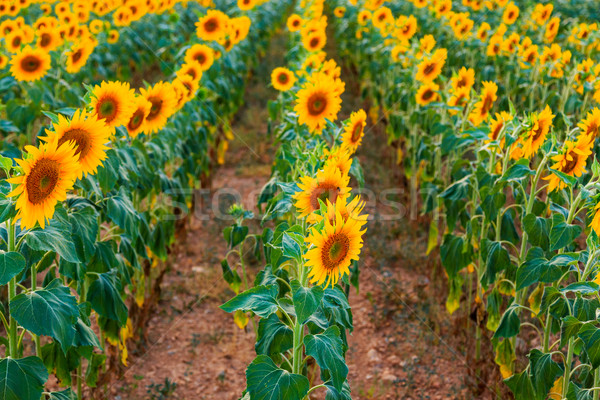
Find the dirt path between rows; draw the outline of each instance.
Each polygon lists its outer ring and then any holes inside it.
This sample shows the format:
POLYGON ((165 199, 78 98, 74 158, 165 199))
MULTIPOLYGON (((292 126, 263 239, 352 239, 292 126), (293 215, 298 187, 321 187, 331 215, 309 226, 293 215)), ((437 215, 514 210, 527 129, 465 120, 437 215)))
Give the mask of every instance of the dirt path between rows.
MULTIPOLYGON (((489 398, 482 395, 474 396, 469 388, 478 383, 469 382, 469 367, 464 354, 465 345, 444 308, 443 284, 431 278, 432 262, 425 255, 427 236, 420 224, 402 219, 387 222, 381 218, 392 210, 371 197, 366 210, 371 215, 361 260, 360 291, 351 290, 350 301, 354 315, 355 330, 349 338, 350 348, 347 355, 353 399, 460 399, 489 398)), ((254 349, 255 337, 250 324, 244 332, 234 325, 231 315, 217 308, 234 295, 222 278, 220 262, 227 250, 221 232, 231 222, 215 217, 215 209, 226 210, 232 200, 226 196, 217 196, 214 208, 204 207, 202 218, 194 218, 180 251, 173 259, 171 268, 164 280, 161 300, 149 324, 149 342, 143 345, 144 350, 132 352, 126 373, 108 389, 107 398, 135 400, 141 399, 222 400, 237 400, 245 387, 245 368, 256 356, 254 349)), ((227 188, 241 194, 246 209, 255 209, 255 194, 269 178, 271 161, 269 156, 274 150, 266 136, 266 101, 277 96, 268 86, 270 70, 283 64, 286 33, 276 38, 259 71, 253 78, 247 90, 246 105, 232 128, 236 137, 224 165, 214 173, 213 193, 227 188)), ((358 155, 365 171, 366 185, 374 193, 397 186, 399 181, 389 147, 384 133, 377 127, 369 129, 358 155)), ((361 106, 356 85, 350 71, 341 77, 348 83, 341 119, 361 106)), ((250 277, 254 276, 263 267, 257 262, 249 267, 250 277)), ((324 399, 326 393, 317 391, 311 399, 324 399)), ((438 265, 437 274, 443 274, 438 265)))

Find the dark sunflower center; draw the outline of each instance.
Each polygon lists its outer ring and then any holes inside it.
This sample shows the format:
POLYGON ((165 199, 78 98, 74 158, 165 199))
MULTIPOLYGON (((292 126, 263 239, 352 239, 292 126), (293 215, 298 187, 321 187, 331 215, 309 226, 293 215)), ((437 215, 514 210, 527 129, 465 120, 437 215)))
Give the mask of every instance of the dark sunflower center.
POLYGON ((43 47, 47 47, 51 42, 51 35, 47 33, 43 33, 40 39, 40 46, 43 47))
POLYGON ((435 63, 430 63, 425 67, 424 72, 425 75, 429 75, 433 73, 435 68, 435 63))
POLYGON ((13 47, 19 47, 21 43, 21 38, 18 36, 17 36, 13 38, 12 43, 13 47))
POLYGON ((593 121, 595 122, 590 122, 586 131, 586 134, 596 136, 598 133, 600 127, 597 122, 593 121))
POLYGON ((339 267, 341 262, 345 259, 348 254, 350 247, 350 241, 346 234, 340 233, 336 233, 325 242, 321 255, 321 258, 323 265, 328 271, 332 271, 339 267))
POLYGON ((129 122, 127 126, 128 130, 133 131, 140 127, 143 122, 144 118, 144 112, 142 109, 138 109, 133 115, 129 122))
POLYGON ((319 45, 320 41, 318 37, 315 37, 311 39, 309 43, 311 48, 315 48, 319 45))
POLYGON ((74 63, 78 62, 82 57, 82 51, 83 50, 79 49, 74 53, 73 53, 71 57, 73 62, 74 63))
POLYGON ((426 101, 432 98, 434 94, 434 93, 431 89, 427 89, 422 95, 422 99, 426 101))
POLYGON ((535 56, 534 52, 530 52, 528 56, 527 57, 526 61, 529 63, 532 63, 534 61, 535 57, 535 56))
POLYGON ((362 132, 362 121, 359 121, 355 123, 355 124, 352 131, 351 140, 354 144, 355 143, 360 139, 362 132))
POLYGON ((191 77, 193 78, 191 79, 196 79, 197 75, 196 71, 192 68, 190 68, 185 72, 191 77))
POLYGON ((570 152, 570 156, 572 157, 572 160, 567 160, 562 170, 563 173, 569 174, 573 172, 577 165, 578 159, 579 156, 574 152, 570 152))
POLYGON ((508 17, 509 20, 513 19, 514 16, 514 12, 510 11, 512 12, 509 12, 508 17))
POLYGON ((206 55, 202 52, 198 52, 194 57, 195 60, 202 65, 206 62, 206 55))
POLYGON ((36 71, 40 68, 41 64, 41 60, 37 57, 34 55, 29 55, 25 57, 24 57, 21 62, 21 68, 25 71, 31 73, 36 71))
POLYGON ((47 198, 51 195, 58 182, 60 174, 60 167, 58 161, 47 159, 39 159, 30 172, 26 182, 26 187, 28 194, 29 201, 35 205, 42 203, 47 198))
POLYGON ((307 105, 308 111, 311 116, 317 116, 321 115, 327 106, 327 100, 323 94, 319 93, 315 93, 308 99, 308 103, 307 105))
POLYGON ((280 73, 277 79, 279 83, 284 84, 288 83, 289 79, 286 73, 280 73))
POLYGON ((498 136, 500 132, 503 127, 503 123, 498 123, 493 131, 491 136, 492 140, 497 140, 498 136))
POLYGON ((84 159, 90 151, 92 146, 92 141, 91 141, 89 132, 81 129, 71 129, 64 134, 58 142, 58 146, 59 146, 66 142, 73 141, 76 143, 76 150, 75 154, 80 156, 80 159, 84 159))
POLYGON ((467 83, 465 78, 464 77, 460 79, 459 79, 457 83, 457 88, 461 88, 467 86, 467 83))
POLYGON ((493 101, 491 97, 490 96, 486 96, 483 103, 482 108, 482 114, 486 114, 491 108, 493 104, 493 101))
POLYGON ((533 132, 534 132, 533 139, 534 142, 538 140, 542 135, 545 129, 543 128, 545 127, 544 122, 540 120, 539 122, 538 120, 537 128, 534 127, 533 132))
POLYGON ((210 18, 209 20, 205 22, 204 27, 207 32, 211 33, 217 30, 218 28, 218 21, 214 18, 210 18))
POLYGON ((160 113, 162 109, 163 101, 162 99, 156 96, 152 96, 147 100, 152 104, 149 115, 148 114, 147 120, 152 120, 156 118, 160 113))
POLYGON ((334 205, 340 190, 337 186, 330 184, 321 184, 312 192, 310 199, 311 208, 314 210, 318 210, 320 207, 319 200, 326 203, 327 198, 334 205))
POLYGON ((116 117, 118 108, 115 99, 108 97, 101 99, 98 103, 97 107, 97 112, 100 117, 105 119, 108 124, 116 117))

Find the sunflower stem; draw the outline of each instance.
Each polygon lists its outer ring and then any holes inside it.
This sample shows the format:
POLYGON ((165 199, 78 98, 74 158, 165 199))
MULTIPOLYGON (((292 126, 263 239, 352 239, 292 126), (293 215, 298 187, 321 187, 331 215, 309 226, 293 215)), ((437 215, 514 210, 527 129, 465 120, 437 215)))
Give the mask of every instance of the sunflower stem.
MULTIPOLYGON (((16 298, 16 277, 13 277, 8 284, 9 310, 10 314, 9 319, 9 353, 11 357, 18 358, 18 326, 16 321, 14 318, 10 309, 10 304, 15 296, 16 298)), ((11 252, 15 250, 15 226, 12 220, 10 219, 6 222, 8 241, 8 251, 11 252)))

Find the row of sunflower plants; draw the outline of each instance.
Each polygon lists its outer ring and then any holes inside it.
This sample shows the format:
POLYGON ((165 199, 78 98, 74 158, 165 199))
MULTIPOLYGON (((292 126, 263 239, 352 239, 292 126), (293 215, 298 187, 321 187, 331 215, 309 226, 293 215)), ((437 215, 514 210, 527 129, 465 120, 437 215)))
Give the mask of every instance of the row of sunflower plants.
POLYGON ((353 157, 362 140, 367 116, 361 109, 341 124, 335 124, 341 108, 341 95, 346 87, 340 76, 340 67, 322 51, 325 44, 327 20, 323 14, 324 0, 308 0, 299 4, 287 23, 290 35, 285 67, 276 68, 271 75, 272 86, 280 92, 279 97, 268 105, 273 137, 277 146, 271 179, 264 187, 258 200, 262 232, 250 233, 249 221, 255 218, 253 214, 236 204, 230 211, 236 222, 225 229, 224 236, 230 249, 222 264, 224 276, 237 295, 220 307, 233 314, 235 323, 242 329, 251 321, 256 338, 256 357, 246 369, 247 386, 241 398, 252 400, 269 399, 302 400, 321 390, 328 399, 351 399, 345 355, 348 348, 348 334, 353 328, 352 312, 347 297, 351 286, 358 284, 358 263, 367 221, 360 196, 352 194, 351 176, 355 185, 363 186, 362 171, 357 159, 353 157), (265 265, 256 275, 252 284, 243 259, 249 250, 265 265))
POLYGON ((479 373, 482 344, 492 346, 504 381, 517 399, 598 399, 600 388, 600 329, 597 321, 598 299, 599 196, 600 165, 594 156, 600 124, 599 35, 597 22, 561 18, 551 4, 524 3, 521 7, 504 0, 462 2, 418 0, 397 2, 385 7, 381 1, 338 1, 334 10, 337 42, 346 61, 359 72, 363 95, 374 105, 368 114, 385 124, 390 143, 397 149, 398 162, 410 182, 412 218, 420 211, 430 219, 427 252, 438 251, 448 282, 447 310, 451 313, 463 306, 468 317, 467 330, 471 336, 471 318, 475 324, 474 341, 475 374, 479 373), (517 357, 517 337, 526 342, 527 357, 517 357))
MULTIPOLYGON (((112 371, 118 372, 127 361, 127 340, 143 334, 153 296, 168 265, 168 255, 191 207, 193 190, 204 184, 201 178, 211 173, 210 142, 218 139, 241 104, 246 77, 281 20, 279 5, 270 2, 242 11, 234 1, 221 3, 221 9, 187 9, 196 16, 195 35, 177 49, 173 64, 181 64, 166 80, 139 88, 139 94, 128 83, 115 80, 84 88, 78 101, 59 100, 63 108, 51 108, 52 97, 44 97, 44 107, 34 99, 24 100, 40 108, 46 119, 40 117, 20 128, 8 111, 3 117, 19 129, 5 138, 0 162, 4 177, 0 181, 0 233, 1 285, 6 288, 6 302, 0 315, 6 335, 0 339, 6 350, 0 362, 0 390, 8 399, 83 398, 84 386, 95 387, 112 371), (52 372, 65 391, 51 393, 44 389, 52 372), (35 138, 20 151, 23 136, 35 138)), ((27 81, 13 75, 13 85, 2 93, 3 99, 20 101, 20 95, 36 87, 52 87, 45 77, 27 81)), ((109 70, 110 58, 102 64, 109 70)))

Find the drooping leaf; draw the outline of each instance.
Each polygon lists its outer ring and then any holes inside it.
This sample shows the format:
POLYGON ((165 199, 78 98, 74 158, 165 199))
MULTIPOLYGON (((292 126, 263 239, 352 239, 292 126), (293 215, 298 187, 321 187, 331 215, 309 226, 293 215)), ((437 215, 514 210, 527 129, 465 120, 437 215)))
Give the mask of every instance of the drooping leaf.
POLYGON ((343 384, 346 380, 348 373, 348 369, 344 357, 342 340, 340 338, 340 332, 338 326, 332 326, 320 334, 314 335, 307 335, 304 339, 306 354, 314 358, 322 371, 326 371, 334 386, 339 391, 341 391, 343 384))
POLYGON ((259 355, 255 359, 249 366, 246 371, 247 385, 247 389, 252 400, 302 400, 307 395, 309 388, 309 381, 305 376, 288 372, 276 366, 271 359, 271 358, 265 355, 259 355))
POLYGON ((600 329, 595 326, 594 322, 587 322, 580 327, 579 331, 578 336, 583 342, 583 347, 588 357, 591 362, 594 369, 600 367, 600 329))
POLYGON ((87 299, 95 311, 102 316, 119 322, 120 326, 124 326, 127 321, 128 311, 126 306, 122 299, 116 284, 114 273, 108 273, 97 274, 97 279, 92 282, 88 290, 87 299))
POLYGON ((324 294, 324 289, 320 286, 315 286, 308 288, 304 287, 296 280, 292 280, 291 285, 295 312, 299 322, 304 324, 309 317, 316 311, 320 304, 324 294))
POLYGON ((271 314, 268 318, 260 320, 258 330, 257 341, 255 345, 256 354, 262 354, 270 356, 284 352, 293 347, 293 331, 278 318, 276 314, 271 314))
POLYGON ((265 318, 277 311, 278 307, 277 297, 278 291, 278 286, 275 284, 265 286, 257 286, 241 293, 221 306, 219 307, 227 312, 233 312, 237 310, 241 310, 245 312, 251 311, 260 317, 265 318))
POLYGON ((8 283, 11 279, 21 273, 26 267, 26 261, 23 255, 17 252, 0 252, 0 285, 4 285, 8 283))
POLYGON ((40 400, 44 389, 44 385, 48 379, 48 373, 41 359, 34 356, 19 359, 7 358, 0 360, 0 392, 2 400, 40 400))

